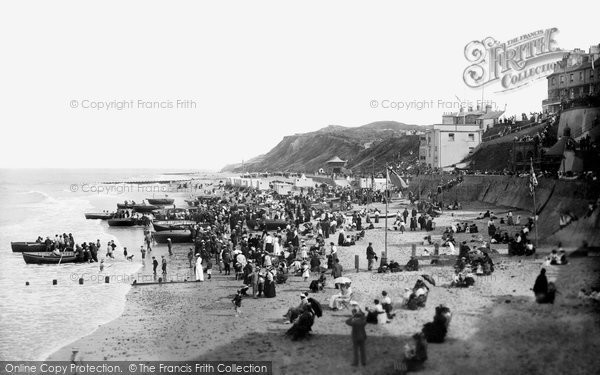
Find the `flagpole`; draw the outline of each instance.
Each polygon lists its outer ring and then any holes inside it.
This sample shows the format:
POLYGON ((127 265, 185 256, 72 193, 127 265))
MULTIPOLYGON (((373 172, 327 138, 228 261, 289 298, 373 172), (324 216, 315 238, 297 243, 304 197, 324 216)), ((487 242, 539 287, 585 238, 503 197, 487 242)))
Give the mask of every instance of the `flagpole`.
POLYGON ((535 229, 535 245, 537 251, 538 245, 538 230, 537 209, 535 191, 535 185, 537 185, 537 179, 535 176, 535 171, 534 171, 532 158, 530 158, 531 167, 531 171, 529 172, 533 175, 530 178, 532 188, 533 204, 534 221, 535 229))
POLYGON ((387 261, 388 255, 387 243, 388 229, 388 202, 389 198, 388 185, 389 172, 388 167, 386 162, 385 166, 386 170, 385 195, 385 225, 384 244, 384 248, 386 261, 387 261))

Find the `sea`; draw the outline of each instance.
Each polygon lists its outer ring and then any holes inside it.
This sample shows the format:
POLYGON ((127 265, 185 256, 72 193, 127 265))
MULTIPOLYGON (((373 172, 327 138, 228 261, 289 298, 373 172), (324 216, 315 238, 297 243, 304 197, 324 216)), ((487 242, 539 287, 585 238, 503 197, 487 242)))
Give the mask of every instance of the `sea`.
POLYGON ((195 194, 193 189, 174 192, 182 183, 137 185, 133 181, 185 180, 192 176, 202 180, 202 172, 180 170, 118 169, 0 169, 0 360, 43 360, 60 348, 94 331, 101 325, 118 317, 123 311, 127 294, 142 265, 139 249, 143 242, 143 227, 115 228, 100 220, 86 220, 83 213, 90 212, 115 211, 117 203, 132 199, 139 203, 145 198, 170 196, 176 198, 175 205, 185 205, 184 199, 195 194), (103 272, 97 263, 46 265, 25 264, 21 254, 11 252, 11 241, 35 241, 38 236, 53 238, 62 233, 72 233, 76 243, 100 240, 101 248, 98 258, 105 258, 107 242, 113 239, 117 246, 115 259, 106 259, 103 272), (127 261, 122 253, 125 246, 135 256, 133 261, 127 261), (109 276, 109 283, 105 283, 105 276, 109 276), (103 184, 116 181, 120 184, 103 184), (78 284, 83 277, 83 285, 78 284))

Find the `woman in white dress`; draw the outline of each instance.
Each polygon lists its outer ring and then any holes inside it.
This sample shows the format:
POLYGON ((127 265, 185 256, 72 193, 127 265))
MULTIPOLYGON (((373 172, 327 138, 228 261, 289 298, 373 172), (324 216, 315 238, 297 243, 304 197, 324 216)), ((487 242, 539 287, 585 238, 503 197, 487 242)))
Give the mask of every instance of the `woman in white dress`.
POLYGON ((196 281, 204 281, 203 268, 202 263, 202 259, 199 254, 196 254, 197 258, 196 262, 195 273, 196 281))

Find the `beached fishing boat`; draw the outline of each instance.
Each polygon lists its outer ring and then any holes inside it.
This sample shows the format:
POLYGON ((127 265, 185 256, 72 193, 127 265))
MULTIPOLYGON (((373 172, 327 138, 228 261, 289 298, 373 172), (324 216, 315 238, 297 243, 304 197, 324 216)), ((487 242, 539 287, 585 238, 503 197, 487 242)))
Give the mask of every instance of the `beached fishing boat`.
POLYGON ((78 261, 74 251, 65 251, 60 254, 62 255, 57 255, 51 252, 23 252, 22 254, 23 258, 27 264, 43 264, 74 263, 78 261))
POLYGON ((172 230, 157 232, 154 233, 154 238, 157 243, 166 243, 170 237, 172 243, 189 243, 193 242, 192 237, 192 231, 188 229, 183 230, 172 230))
POLYGON ((47 250, 46 245, 45 243, 33 242, 11 242, 12 253, 13 252, 46 252, 47 250))
POLYGON ((121 226, 133 226, 137 224, 137 220, 134 218, 129 217, 131 218, 116 218, 110 219, 107 221, 109 226, 114 226, 112 227, 121 226))
MULTIPOLYGON (((388 213, 387 216, 388 220, 389 219, 395 218, 397 214, 395 213, 388 213)), ((386 214, 384 213, 380 213, 379 215, 379 219, 384 219, 386 218, 386 214)), ((372 213, 369 215, 372 221, 373 220, 376 218, 376 215, 372 213)))
POLYGON ((120 209, 132 209, 134 205, 133 203, 117 203, 117 208, 120 209))
POLYGON ((155 231, 158 232, 171 230, 186 229, 196 224, 196 222, 191 220, 164 220, 160 221, 154 221, 153 226, 155 231))
POLYGON ((196 207, 199 206, 200 202, 199 200, 184 200, 188 205, 188 206, 192 207, 196 207))
POLYGON ((148 198, 147 200, 150 205, 171 205, 174 203, 174 199, 166 198, 148 198))
POLYGON ((150 213, 155 210, 160 209, 160 207, 155 205, 136 204, 136 205, 133 206, 133 210, 134 212, 145 213, 150 213))
POLYGON ((95 219, 106 220, 110 219, 115 215, 112 213, 85 213, 85 218, 88 219, 95 219))
POLYGON ((287 222, 283 220, 249 220, 246 222, 248 229, 254 230, 265 230, 270 231, 280 229, 285 229, 287 225, 287 222))

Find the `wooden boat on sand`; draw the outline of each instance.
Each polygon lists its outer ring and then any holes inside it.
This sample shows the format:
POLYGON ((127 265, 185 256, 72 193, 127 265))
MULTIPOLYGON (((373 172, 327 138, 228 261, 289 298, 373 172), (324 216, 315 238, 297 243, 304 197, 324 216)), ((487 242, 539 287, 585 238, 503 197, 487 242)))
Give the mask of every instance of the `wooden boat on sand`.
POLYGON ((191 220, 164 220, 160 221, 154 221, 153 224, 154 230, 157 232, 172 230, 184 229, 188 229, 192 226, 196 224, 196 222, 191 220))
POLYGON ((166 198, 148 198, 147 200, 150 205, 171 205, 174 203, 174 199, 166 198))
POLYGON ((13 252, 45 252, 47 251, 45 243, 33 242, 11 242, 12 253, 13 252))
POLYGON ((133 226, 137 224, 137 220, 134 218, 129 217, 131 218, 117 218, 109 219, 108 221, 108 225, 112 227, 116 227, 133 226))
POLYGON ((23 252, 22 254, 24 261, 28 264, 43 264, 74 263, 78 261, 74 251, 65 251, 60 254, 62 255, 57 255, 52 252, 23 252))
POLYGON ((85 218, 88 219, 92 220, 95 219, 106 220, 110 219, 115 215, 111 213, 85 213, 85 218))
POLYGON ((167 243, 167 241, 170 237, 172 243, 189 243, 193 242, 192 238, 192 234, 191 230, 186 229, 184 230, 172 230, 157 232, 154 233, 154 238, 157 243, 167 243))

